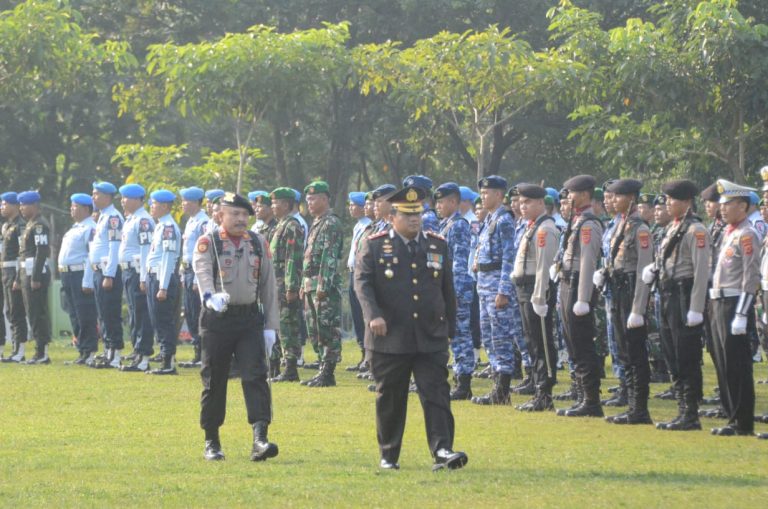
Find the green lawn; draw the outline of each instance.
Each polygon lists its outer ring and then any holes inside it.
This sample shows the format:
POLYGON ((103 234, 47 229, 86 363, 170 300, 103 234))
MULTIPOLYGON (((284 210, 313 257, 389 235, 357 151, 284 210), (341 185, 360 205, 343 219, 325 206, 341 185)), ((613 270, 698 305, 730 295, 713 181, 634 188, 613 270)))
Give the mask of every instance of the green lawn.
MULTIPOLYGON (((375 436, 373 395, 351 374, 340 371, 337 388, 312 390, 295 384, 274 386, 275 419, 269 436, 280 445, 280 457, 265 463, 250 463, 250 429, 246 422, 239 382, 231 384, 228 419, 221 434, 227 461, 211 464, 202 459, 203 436, 198 424, 200 382, 197 370, 183 370, 179 377, 155 377, 63 365, 76 354, 61 342, 52 348, 53 365, 40 367, 0 364, 0 507, 158 506, 193 507, 489 507, 535 506, 588 507, 764 507, 768 500, 768 441, 710 436, 708 429, 724 421, 704 419, 705 431, 684 433, 660 432, 649 426, 620 428, 595 419, 561 419, 552 414, 523 414, 510 407, 479 407, 466 402, 454 405, 457 448, 468 452, 469 464, 461 471, 432 473, 418 400, 413 396, 399 472, 379 472, 375 436)), ((675 402, 652 400, 652 417, 662 420, 675 414, 675 402)), ((758 385, 757 412, 768 410, 768 385, 758 385)), ((705 373, 707 394, 712 390, 714 373, 709 361, 705 373)), ((346 343, 347 362, 357 361, 356 346, 346 343)), ((757 364, 755 378, 768 379, 766 364, 757 364)), ((191 347, 181 347, 179 359, 191 358, 191 347)), ((476 389, 484 390, 489 384, 475 382, 476 389)), ((768 425, 758 424, 757 431, 768 431, 768 425)), ((653 393, 664 386, 653 385, 653 393)))

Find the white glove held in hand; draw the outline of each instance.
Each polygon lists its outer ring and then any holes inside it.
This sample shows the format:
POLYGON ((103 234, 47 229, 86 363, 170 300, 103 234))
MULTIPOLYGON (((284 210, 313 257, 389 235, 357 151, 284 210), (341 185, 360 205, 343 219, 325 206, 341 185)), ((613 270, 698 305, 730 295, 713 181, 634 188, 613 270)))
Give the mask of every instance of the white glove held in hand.
POLYGON ((590 307, 589 303, 581 301, 577 301, 573 307, 573 313, 577 316, 583 316, 587 315, 590 311, 590 307))
POLYGON ((600 288, 604 285, 605 280, 604 269, 597 269, 593 274, 592 281, 595 287, 600 288))
POLYGON ((627 322, 627 328, 630 329, 641 327, 644 325, 645 321, 643 316, 639 314, 634 313, 630 313, 627 322))
POLYGON ((554 264, 550 266, 549 270, 549 274, 550 280, 555 281, 557 278, 557 268, 556 264, 554 264))
POLYGON ((222 293, 214 293, 206 300, 205 304, 207 308, 217 312, 222 312, 226 311, 230 298, 229 294, 221 292, 222 293))
POLYGON ((695 312, 688 310, 686 318, 686 327, 693 327, 699 325, 703 322, 704 318, 702 313, 695 312))
POLYGON ((746 315, 736 314, 731 324, 731 335, 746 335, 747 319, 746 315))
POLYGON ((271 329, 265 329, 263 333, 264 337, 265 347, 267 358, 271 357, 272 350, 276 342, 276 331, 271 329))
POLYGON ((532 302, 532 306, 534 311, 538 316, 542 317, 546 317, 548 310, 548 305, 546 304, 542 305, 538 305, 532 302))
POLYGON ((652 284, 656 276, 657 272, 654 264, 649 264, 643 268, 641 277, 643 282, 647 285, 652 284))

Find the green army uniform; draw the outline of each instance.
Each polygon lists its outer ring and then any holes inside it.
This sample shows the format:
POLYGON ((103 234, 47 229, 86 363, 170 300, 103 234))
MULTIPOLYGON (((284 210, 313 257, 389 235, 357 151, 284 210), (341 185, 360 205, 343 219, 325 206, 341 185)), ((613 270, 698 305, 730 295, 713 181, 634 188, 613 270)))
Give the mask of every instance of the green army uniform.
MULTIPOLYGON (((343 252, 343 228, 340 218, 329 210, 314 219, 310 229, 303 261, 303 284, 305 315, 307 322, 307 332, 314 349, 320 357, 322 366, 317 379, 333 380, 327 385, 335 385, 333 374, 336 365, 341 359, 341 276, 338 269, 345 259, 343 252), (324 299, 318 299, 318 293, 324 293, 324 299)), ((330 195, 326 182, 313 182, 305 188, 305 195, 324 193, 330 195)), ((311 380, 306 385, 315 386, 311 380)))
MULTIPOLYGON (((286 368, 284 374, 272 379, 277 382, 288 381, 298 381, 299 377, 296 369, 297 361, 301 354, 301 325, 300 314, 302 302, 298 297, 302 282, 303 257, 304 253, 304 235, 303 228, 297 219, 290 213, 278 221, 274 229, 270 243, 279 299, 280 311, 280 341, 282 349, 282 356, 285 362, 286 368), (288 292, 296 294, 296 299, 288 303, 287 296, 288 292)), ((294 194, 292 190, 287 188, 279 188, 272 192, 272 199, 294 199, 294 194)))
POLYGON ((21 276, 20 281, 24 305, 27 311, 32 334, 36 342, 36 351, 32 360, 27 363, 48 363, 47 347, 51 340, 51 325, 48 306, 48 289, 50 285, 51 275, 47 260, 50 254, 50 225, 44 217, 38 215, 28 221, 20 245, 21 276), (37 290, 32 288, 33 282, 42 284, 37 290))
POLYGON ((261 234, 270 243, 274 235, 278 222, 274 217, 268 222, 259 224, 259 225, 256 229, 257 233, 261 234))

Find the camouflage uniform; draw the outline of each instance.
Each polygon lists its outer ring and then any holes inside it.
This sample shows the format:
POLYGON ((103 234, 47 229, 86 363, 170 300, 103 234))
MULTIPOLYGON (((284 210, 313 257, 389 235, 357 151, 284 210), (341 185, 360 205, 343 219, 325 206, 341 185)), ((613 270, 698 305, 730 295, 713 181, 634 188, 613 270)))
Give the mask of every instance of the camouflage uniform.
POLYGON ((336 363, 341 360, 341 335, 340 331, 341 311, 341 277, 338 271, 338 266, 344 259, 342 251, 343 247, 343 230, 341 220, 329 211, 313 220, 304 254, 303 267, 303 283, 305 311, 307 319, 307 332, 314 349, 320 356, 322 361, 336 363), (318 301, 317 292, 325 292, 325 300, 318 301))
MULTIPOLYGON (((260 234, 265 238, 268 243, 270 243, 275 233, 276 228, 278 224, 277 219, 273 218, 268 222, 261 222, 255 227, 255 231, 260 234)), ((303 235, 303 228, 302 230, 302 237, 303 235)))
POLYGON ((301 287, 301 281, 303 257, 303 228, 295 217, 287 215, 278 222, 273 231, 270 246, 277 285, 280 308, 280 339, 284 359, 298 359, 301 355, 301 329, 300 315, 301 302, 298 298, 298 293, 301 287), (297 293, 297 299, 289 303, 286 298, 286 292, 297 293))

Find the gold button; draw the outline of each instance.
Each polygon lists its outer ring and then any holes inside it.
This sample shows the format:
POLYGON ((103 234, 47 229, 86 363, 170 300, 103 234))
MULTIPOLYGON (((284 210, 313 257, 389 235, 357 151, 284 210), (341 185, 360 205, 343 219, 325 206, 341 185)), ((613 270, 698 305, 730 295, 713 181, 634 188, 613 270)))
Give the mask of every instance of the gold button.
POLYGON ((414 263, 412 263, 411 266, 412 269, 416 269, 417 267, 418 266, 414 263))
POLYGON ((414 301, 418 301, 419 300, 419 296, 418 295, 414 295, 413 298, 414 301))
POLYGON ((418 313, 413 313, 413 318, 416 319, 418 318, 418 313))
POLYGON ((419 281, 415 278, 412 279, 413 284, 417 284, 418 282, 419 281))

